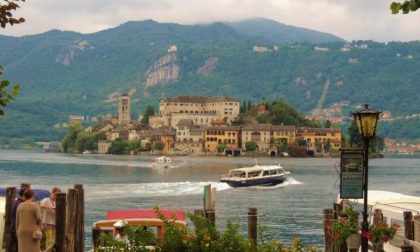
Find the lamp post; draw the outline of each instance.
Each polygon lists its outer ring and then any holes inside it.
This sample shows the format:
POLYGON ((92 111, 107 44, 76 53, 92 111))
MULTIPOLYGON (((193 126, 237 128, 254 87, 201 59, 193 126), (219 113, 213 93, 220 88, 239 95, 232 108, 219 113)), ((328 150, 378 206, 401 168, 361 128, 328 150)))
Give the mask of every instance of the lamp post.
POLYGON ((369 140, 375 136, 377 123, 379 116, 381 112, 376 111, 368 109, 368 104, 364 104, 364 108, 360 111, 353 113, 352 114, 357 125, 360 135, 364 141, 364 164, 363 175, 364 207, 362 227, 362 252, 368 252, 368 242, 367 238, 363 236, 363 233, 368 231, 368 176, 368 158, 369 140))

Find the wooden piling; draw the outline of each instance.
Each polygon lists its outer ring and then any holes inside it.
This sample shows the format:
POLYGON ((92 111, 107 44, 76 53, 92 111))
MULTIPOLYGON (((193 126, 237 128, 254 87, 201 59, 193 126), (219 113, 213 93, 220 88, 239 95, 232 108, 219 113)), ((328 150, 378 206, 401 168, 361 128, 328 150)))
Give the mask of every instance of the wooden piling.
POLYGON ((74 189, 68 189, 67 202, 66 223, 68 223, 65 228, 66 238, 66 252, 72 252, 76 251, 76 244, 75 246, 76 240, 77 216, 77 194, 78 192, 74 189))
POLYGON ((338 219, 342 214, 343 210, 343 206, 341 204, 335 203, 333 204, 334 214, 333 219, 338 219))
POLYGON ((381 209, 376 209, 374 210, 373 219, 373 223, 376 224, 385 222, 383 220, 383 214, 381 209))
POLYGON ((83 185, 81 184, 76 184, 75 183, 74 188, 77 192, 77 212, 76 227, 75 248, 74 252, 84 252, 84 239, 85 235, 84 228, 84 215, 85 217, 84 208, 84 192, 83 185))
POLYGON ((210 209, 206 209, 208 210, 205 210, 206 217, 213 226, 215 226, 215 211, 210 209))
POLYGON ((334 209, 325 209, 323 210, 324 222, 324 229, 325 247, 325 251, 332 251, 331 248, 331 246, 328 240, 329 238, 329 232, 331 232, 331 227, 334 215, 333 210, 334 209))
POLYGON ((195 209, 194 211, 194 215, 197 216, 203 216, 204 218, 205 214, 204 210, 200 209, 195 209))
POLYGON ((401 251, 404 252, 413 252, 414 250, 413 246, 409 245, 402 245, 401 247, 401 251))
POLYGON ((404 218, 404 222, 405 238, 411 240, 415 239, 414 238, 414 225, 412 213, 411 211, 405 211, 403 214, 404 218))
POLYGON ((420 242, 420 215, 417 215, 413 217, 414 225, 414 238, 413 240, 417 242, 420 242))
POLYGON ((254 247, 257 245, 257 217, 258 219, 257 212, 257 208, 248 208, 248 240, 252 242, 254 247))
POLYGON ((93 227, 92 230, 92 235, 93 249, 95 252, 98 247, 99 247, 100 243, 100 228, 96 227, 93 227))
POLYGON ((12 252, 12 245, 11 214, 12 208, 15 202, 16 196, 16 188, 14 187, 7 187, 6 190, 6 195, 5 218, 4 226, 3 241, 3 249, 4 247, 6 252, 12 252))
POLYGON ((66 193, 57 193, 56 202, 56 238, 55 242, 56 246, 56 252, 65 252, 65 245, 66 239, 65 235, 66 219, 66 193))

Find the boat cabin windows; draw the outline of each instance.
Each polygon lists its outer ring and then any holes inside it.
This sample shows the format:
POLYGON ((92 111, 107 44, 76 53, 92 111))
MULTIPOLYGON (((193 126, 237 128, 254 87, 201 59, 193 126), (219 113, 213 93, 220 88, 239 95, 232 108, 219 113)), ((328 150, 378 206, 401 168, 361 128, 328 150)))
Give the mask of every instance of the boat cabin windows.
POLYGON ((230 173, 230 177, 241 177, 245 178, 246 177, 246 173, 243 171, 233 171, 230 173))
POLYGON ((261 173, 261 171, 250 171, 252 172, 248 172, 248 178, 254 177, 258 177, 261 173))

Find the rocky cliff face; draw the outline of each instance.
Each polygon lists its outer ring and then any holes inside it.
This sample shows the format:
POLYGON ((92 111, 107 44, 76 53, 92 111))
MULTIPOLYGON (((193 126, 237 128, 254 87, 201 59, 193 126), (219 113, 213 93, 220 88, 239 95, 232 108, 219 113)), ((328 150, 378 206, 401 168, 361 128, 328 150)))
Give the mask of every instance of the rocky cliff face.
POLYGON ((219 59, 216 57, 210 57, 205 61, 204 65, 198 68, 196 72, 197 72, 197 74, 205 76, 208 76, 212 70, 216 67, 217 64, 219 59))
POLYGON ((177 63, 177 57, 176 52, 170 52, 158 60, 150 67, 146 73, 147 80, 146 81, 146 87, 152 86, 162 82, 168 82, 175 81, 178 79, 180 71, 180 67, 177 63))
POLYGON ((66 65, 70 65, 74 59, 74 58, 83 53, 83 51, 88 50, 94 49, 95 48, 91 45, 85 40, 81 41, 76 41, 69 45, 65 47, 61 53, 56 56, 56 62, 66 65))

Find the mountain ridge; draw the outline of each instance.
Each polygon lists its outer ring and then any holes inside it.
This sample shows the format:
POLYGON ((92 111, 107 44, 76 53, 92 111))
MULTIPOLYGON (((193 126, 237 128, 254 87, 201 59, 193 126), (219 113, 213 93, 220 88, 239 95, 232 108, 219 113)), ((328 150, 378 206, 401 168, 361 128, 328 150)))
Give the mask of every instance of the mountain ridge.
MULTIPOLYGON (((302 112, 308 112, 315 108, 323 96, 322 106, 328 106, 348 99, 352 104, 369 103, 374 108, 383 108, 397 114, 418 113, 415 94, 420 92, 417 79, 420 62, 420 42, 398 43, 379 43, 372 41, 364 41, 317 43, 302 42, 290 44, 275 43, 271 40, 243 34, 221 22, 208 25, 192 25, 164 24, 148 20, 127 22, 117 27, 90 34, 55 30, 37 35, 18 37, 0 37, 0 61, 4 67, 4 78, 21 85, 21 95, 6 108, 6 117, 0 118, 1 130, 0 137, 23 137, 29 135, 38 140, 48 140, 62 134, 53 125, 67 120, 70 114, 81 114, 93 116, 115 113, 116 103, 107 101, 110 94, 133 90, 133 113, 138 114, 149 104, 157 106, 159 98, 183 94, 190 95, 229 95, 241 100, 250 100, 258 101, 264 97, 268 100, 282 98, 302 112), (166 71, 153 70, 156 76, 167 74, 169 78, 153 78, 154 85, 147 86, 148 71, 156 62, 165 57, 173 45, 177 67, 169 66, 166 71), (328 79, 330 83, 327 93, 323 94, 324 85, 328 79)), ((166 66, 165 59, 161 62, 158 66, 166 66)))

